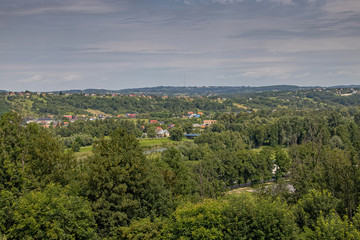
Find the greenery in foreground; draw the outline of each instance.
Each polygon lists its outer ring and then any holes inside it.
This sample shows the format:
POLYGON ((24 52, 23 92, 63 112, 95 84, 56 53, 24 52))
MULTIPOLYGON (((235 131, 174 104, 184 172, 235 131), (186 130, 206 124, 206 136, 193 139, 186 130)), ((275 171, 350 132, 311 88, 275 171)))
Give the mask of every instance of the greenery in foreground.
MULTIPOLYGON (((76 159, 72 151, 64 151, 64 144, 56 136, 60 130, 53 131, 34 124, 22 125, 21 117, 15 113, 4 114, 0 120, 0 236, 9 239, 203 239, 360 239, 360 167, 359 163, 360 141, 360 113, 358 108, 344 108, 338 111, 275 112, 270 114, 265 112, 251 113, 226 113, 215 116, 219 122, 206 130, 196 140, 181 142, 161 153, 147 156, 143 154, 143 148, 133 133, 137 124, 121 123, 128 128, 119 128, 108 130, 101 122, 95 123, 104 130, 93 142, 93 153, 76 159), (225 194, 231 187, 249 182, 257 186, 254 193, 225 194), (267 188, 260 184, 274 178, 276 183, 267 188), (276 172, 272 172, 274 164, 279 167, 276 172), (296 191, 289 191, 291 185, 296 191)), ((79 129, 88 129, 86 125, 77 127, 77 123, 70 127, 70 138, 79 129)))

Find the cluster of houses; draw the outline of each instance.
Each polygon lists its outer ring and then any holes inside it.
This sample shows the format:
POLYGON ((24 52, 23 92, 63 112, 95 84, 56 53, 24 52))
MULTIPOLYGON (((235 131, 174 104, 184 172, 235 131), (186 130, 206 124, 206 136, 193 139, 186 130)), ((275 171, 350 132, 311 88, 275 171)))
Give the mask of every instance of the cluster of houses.
POLYGON ((192 118, 199 118, 204 115, 202 114, 204 113, 200 112, 196 113, 192 112, 188 112, 188 115, 185 117, 192 118))
POLYGON ((217 120, 203 120, 203 123, 201 124, 193 124, 193 127, 196 128, 205 128, 217 122, 217 120))
MULTIPOLYGON (((56 121, 49 117, 44 117, 46 118, 40 118, 36 119, 30 118, 32 119, 25 119, 26 124, 31 123, 36 123, 42 125, 44 127, 49 128, 50 126, 55 127, 60 124, 58 121, 56 121)), ((63 125, 65 125, 64 122, 63 125)))

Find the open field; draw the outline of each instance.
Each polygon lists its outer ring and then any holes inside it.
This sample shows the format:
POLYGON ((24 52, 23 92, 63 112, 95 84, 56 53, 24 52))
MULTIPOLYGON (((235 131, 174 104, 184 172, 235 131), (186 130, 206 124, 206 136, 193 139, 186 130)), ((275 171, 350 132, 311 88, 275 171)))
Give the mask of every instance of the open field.
POLYGON ((99 110, 86 109, 86 111, 94 115, 98 115, 101 114, 105 116, 109 116, 109 114, 105 114, 105 113, 99 110))
POLYGON ((241 104, 235 103, 233 103, 233 105, 239 108, 247 109, 249 108, 241 104))

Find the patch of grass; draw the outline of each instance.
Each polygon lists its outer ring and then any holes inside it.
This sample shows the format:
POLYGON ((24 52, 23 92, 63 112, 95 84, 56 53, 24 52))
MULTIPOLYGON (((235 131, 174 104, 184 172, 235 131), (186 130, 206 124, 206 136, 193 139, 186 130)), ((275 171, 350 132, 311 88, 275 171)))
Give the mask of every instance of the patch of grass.
POLYGON ((74 153, 74 155, 75 157, 78 162, 82 162, 86 160, 89 157, 93 155, 94 154, 90 151, 86 151, 88 152, 78 152, 74 153))
POLYGON ((164 147, 168 147, 179 144, 180 142, 189 141, 194 141, 190 139, 188 139, 184 137, 181 141, 173 141, 169 138, 152 138, 154 139, 148 138, 143 139, 145 138, 138 139, 140 143, 140 145, 144 147, 145 148, 149 148, 164 147))
POLYGON ((82 147, 80 149, 80 152, 87 152, 92 151, 92 147, 93 149, 92 145, 88 146, 82 147))
POLYGON ((86 109, 86 111, 94 115, 98 115, 101 114, 105 116, 111 116, 109 114, 105 114, 104 112, 98 110, 86 109))
POLYGON ((139 139, 140 145, 144 146, 147 147, 145 146, 160 145, 165 143, 169 143, 173 141, 169 139, 171 138, 152 138, 154 139, 149 138, 145 138, 143 139, 139 139))
POLYGON ((241 104, 235 103, 233 103, 233 105, 239 108, 247 109, 249 108, 241 104))

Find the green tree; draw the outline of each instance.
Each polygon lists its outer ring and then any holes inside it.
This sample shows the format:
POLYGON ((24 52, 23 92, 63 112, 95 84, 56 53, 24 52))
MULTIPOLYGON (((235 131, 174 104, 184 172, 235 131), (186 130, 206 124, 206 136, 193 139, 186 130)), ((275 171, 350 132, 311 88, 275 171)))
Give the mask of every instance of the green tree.
POLYGON ((317 221, 315 227, 314 225, 314 230, 309 228, 305 228, 305 230, 301 237, 302 239, 319 240, 337 239, 342 240, 353 240, 360 239, 360 233, 351 223, 346 217, 343 221, 340 216, 333 210, 328 216, 320 216, 317 221))
POLYGON ((211 200, 207 199, 199 203, 191 204, 191 203, 178 207, 164 227, 162 239, 282 239, 295 239, 298 232, 293 215, 287 206, 279 201, 275 201, 259 198, 246 194, 237 195, 217 200, 211 200))
POLYGON ((341 201, 333 197, 330 192, 326 190, 318 191, 313 189, 308 193, 301 198, 297 203, 294 210, 296 218, 296 221, 300 227, 305 228, 303 227, 312 228, 315 226, 317 221, 320 216, 329 216, 330 212, 337 209, 341 201))
POLYGON ((146 161, 143 151, 137 139, 133 135, 127 134, 123 129, 118 129, 110 134, 110 138, 106 139, 104 138, 95 144, 93 149, 94 155, 88 162, 89 168, 85 176, 86 186, 86 195, 91 202, 98 228, 100 233, 104 236, 111 234, 116 234, 118 227, 125 226, 134 218, 165 214, 169 211, 170 198, 168 193, 164 188, 164 184, 157 175, 157 171, 151 167, 150 163, 146 161))
POLYGON ((58 185, 50 184, 42 191, 34 190, 20 197, 13 205, 13 223, 8 232, 8 237, 15 239, 91 239, 95 238, 95 223, 93 214, 89 203, 83 198, 69 194, 67 190, 58 185))
POLYGON ((189 134, 192 133, 193 129, 193 125, 192 122, 186 121, 188 122, 184 122, 182 125, 182 129, 183 128, 185 133, 189 134))
POLYGON ((25 172, 25 162, 28 151, 25 146, 26 146, 26 137, 25 128, 21 126, 21 117, 16 113, 8 113, 1 116, 0 123, 0 190, 9 190, 18 194, 21 192, 24 187, 26 180, 24 170, 25 172))
POLYGON ((63 150, 62 146, 58 140, 54 138, 48 130, 36 124, 29 124, 25 127, 22 125, 20 116, 15 113, 10 113, 2 116, 0 120, 0 147, 1 151, 0 158, 0 189, 7 189, 15 193, 19 194, 22 190, 42 187, 51 182, 57 182, 62 184, 66 184, 69 171, 72 165, 72 158, 71 154, 65 154, 63 150))
POLYGON ((176 127, 170 130, 170 139, 174 141, 181 141, 184 135, 184 130, 180 127, 176 127))

